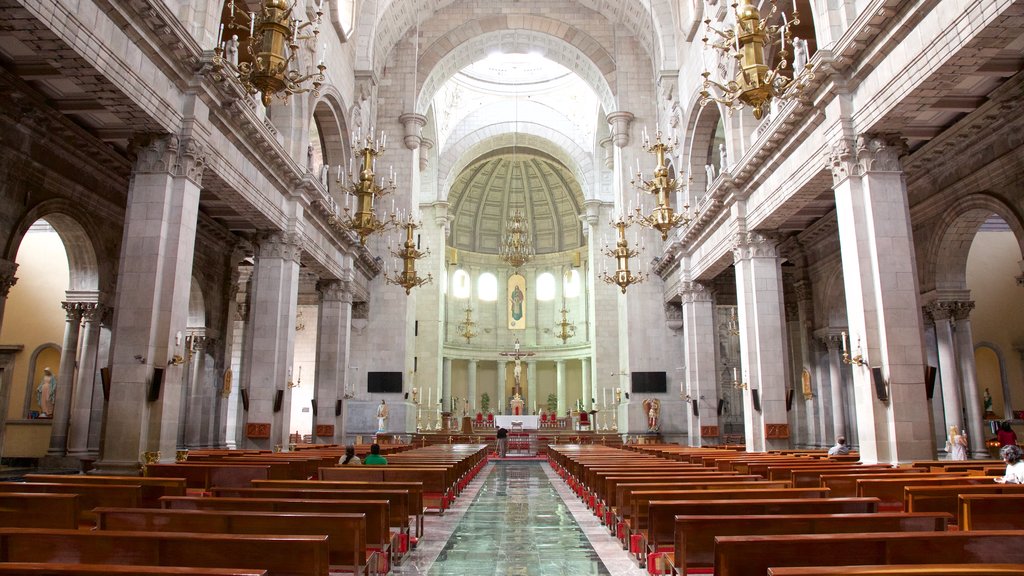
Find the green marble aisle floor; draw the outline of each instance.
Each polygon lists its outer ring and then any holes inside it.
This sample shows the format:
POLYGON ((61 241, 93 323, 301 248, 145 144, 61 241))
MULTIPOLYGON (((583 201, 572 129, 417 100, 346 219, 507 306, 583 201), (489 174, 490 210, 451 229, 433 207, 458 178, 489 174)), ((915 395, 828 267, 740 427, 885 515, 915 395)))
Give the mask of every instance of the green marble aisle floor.
POLYGON ((506 462, 497 463, 428 572, 429 576, 463 576, 475 574, 490 574, 512 576, 565 575, 582 576, 610 574, 563 500, 554 489, 540 462, 506 462))

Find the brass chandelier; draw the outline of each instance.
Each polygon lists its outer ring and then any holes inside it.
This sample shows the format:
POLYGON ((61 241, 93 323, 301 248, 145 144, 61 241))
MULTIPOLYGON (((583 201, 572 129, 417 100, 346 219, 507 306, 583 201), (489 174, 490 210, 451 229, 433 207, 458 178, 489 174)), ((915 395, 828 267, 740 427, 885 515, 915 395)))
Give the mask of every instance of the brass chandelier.
POLYGON ((475 323, 472 318, 472 308, 467 306, 465 310, 466 315, 464 320, 458 324, 457 329, 459 336, 465 338, 468 345, 472 338, 479 334, 475 330, 475 323))
POLYGON ((617 239, 615 248, 605 247, 602 251, 605 255, 616 258, 616 271, 610 275, 606 269, 601 275, 601 279, 608 284, 614 284, 619 286, 623 295, 630 285, 644 282, 649 275, 644 272, 633 273, 630 269, 629 260, 638 256, 643 249, 643 245, 639 243, 639 248, 631 248, 626 237, 626 230, 630 224, 628 218, 621 217, 610 223, 617 231, 617 239))
POLYGON ((517 208, 511 215, 506 223, 506 233, 498 248, 499 258, 517 270, 534 257, 535 251, 528 226, 521 211, 517 208))
POLYGON ((787 99, 799 92, 814 78, 811 65, 807 61, 807 51, 805 41, 794 45, 791 28, 800 23, 794 0, 792 18, 787 20, 785 14, 781 12, 781 23, 769 25, 767 21, 779 12, 776 0, 769 0, 771 7, 766 17, 762 18, 757 8, 747 0, 738 0, 732 4, 736 21, 732 28, 722 31, 712 26, 710 17, 705 20, 706 30, 716 35, 719 40, 709 42, 707 35, 702 39, 705 45, 735 60, 738 68, 733 78, 720 82, 712 80, 705 61, 700 104, 704 106, 713 101, 729 107, 731 111, 741 108, 745 105, 750 106, 756 119, 762 119, 766 105, 773 99, 787 99), (778 45, 775 66, 771 69, 766 62, 766 49, 774 45, 778 45), (790 76, 783 74, 791 64, 788 59, 792 54, 796 65, 790 76))
POLYGON ((342 191, 353 198, 353 206, 346 205, 344 209, 345 215, 335 219, 338 224, 357 233, 361 243, 365 245, 366 238, 372 234, 394 227, 415 224, 414 229, 420 225, 410 220, 404 223, 393 212, 381 220, 375 213, 375 200, 393 192, 398 188, 394 172, 390 169, 387 181, 383 176, 376 176, 375 172, 376 158, 386 150, 386 134, 381 133, 378 137, 372 126, 370 132, 363 140, 359 132, 353 137, 352 147, 359 160, 351 160, 346 178, 342 180, 342 168, 338 166, 338 176, 336 182, 342 191))
POLYGON ((402 219, 395 218, 395 221, 401 221, 400 226, 405 228, 406 236, 402 249, 389 251, 392 255, 402 260, 402 268, 399 272, 397 269, 393 275, 385 273, 385 283, 398 285, 404 288, 408 296, 412 289, 432 282, 432 275, 428 273, 426 277, 420 277, 415 268, 415 261, 429 255, 429 250, 420 250, 416 248, 415 231, 422 225, 410 214, 408 218, 402 219))
POLYGON ((568 311, 563 304, 563 306, 560 312, 562 317, 560 322, 555 325, 559 332, 555 335, 562 340, 563 344, 569 339, 575 336, 576 329, 575 324, 568 321, 567 318, 568 311))
POLYGON ((263 106, 269 106, 276 96, 285 104, 291 95, 308 92, 318 97, 320 87, 325 81, 325 68, 323 52, 316 69, 303 73, 297 69, 301 41, 312 41, 315 50, 323 9, 323 0, 317 4, 315 18, 304 22, 294 16, 297 0, 261 0, 258 12, 248 12, 236 6, 236 0, 229 0, 227 24, 221 25, 213 62, 214 72, 220 75, 225 67, 237 77, 248 94, 260 93, 263 106), (248 61, 238 61, 238 32, 244 36, 248 32, 246 47, 248 61), (226 41, 222 40, 225 31, 232 35, 226 41))
POLYGON ((659 230, 663 241, 667 239, 669 231, 676 227, 689 224, 694 216, 689 216, 689 205, 684 205, 682 212, 676 213, 670 202, 671 195, 679 189, 679 180, 670 176, 666 161, 666 155, 671 153, 676 144, 674 139, 662 140, 661 130, 656 130, 654 143, 652 145, 645 129, 643 134, 642 149, 656 156, 656 165, 653 177, 649 180, 645 180, 638 163, 637 173, 631 183, 637 190, 656 196, 657 204, 650 215, 644 215, 639 205, 634 209, 635 213, 629 215, 629 219, 644 227, 659 230))

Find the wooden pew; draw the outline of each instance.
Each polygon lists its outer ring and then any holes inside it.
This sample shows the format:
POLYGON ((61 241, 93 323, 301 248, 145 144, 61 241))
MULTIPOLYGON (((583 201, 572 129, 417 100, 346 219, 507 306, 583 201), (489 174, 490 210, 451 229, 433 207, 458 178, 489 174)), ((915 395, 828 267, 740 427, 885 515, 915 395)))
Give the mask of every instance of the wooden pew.
POLYGON ((146 466, 146 477, 159 477, 182 478, 186 479, 187 487, 207 491, 214 486, 237 487, 245 487, 250 486, 253 480, 281 479, 289 479, 281 476, 281 472, 274 474, 272 465, 251 465, 227 463, 176 463, 174 464, 150 464, 146 466))
POLYGON ((332 570, 343 569, 359 574, 364 573, 368 564, 366 536, 367 532, 366 515, 362 513, 318 513, 223 511, 152 509, 96 508, 97 519, 96 530, 205 533, 223 534, 324 535, 329 536, 329 553, 332 570))
POLYGON ((807 467, 790 470, 790 478, 793 483, 794 487, 801 487, 824 486, 821 479, 824 475, 835 476, 859 476, 870 475, 876 477, 883 478, 889 475, 908 474, 919 474, 926 473, 924 469, 912 468, 880 468, 848 467, 844 468, 826 467, 807 467))
POLYGON ((141 487, 137 485, 70 484, 63 483, 13 482, 0 482, 0 493, 72 494, 78 495, 79 519, 79 524, 91 524, 95 518, 91 510, 97 506, 139 507, 141 500, 141 487))
POLYGON ((183 575, 196 576, 265 576, 268 572, 261 570, 218 568, 165 567, 155 566, 127 566, 107 564, 79 564, 45 563, 0 562, 0 575, 35 576, 95 576, 118 575, 141 576, 183 575))
MULTIPOLYGON (((882 473, 878 474, 870 472, 863 474, 849 474, 845 473, 835 474, 823 474, 821 477, 821 486, 829 488, 835 497, 852 497, 857 496, 858 484, 858 480, 902 478, 904 476, 894 476, 890 473, 882 473)), ((964 475, 942 474, 933 474, 922 472, 922 473, 908 475, 916 479, 955 478, 965 477, 964 475)))
POLYGON ((1024 530, 1024 494, 964 494, 959 497, 960 508, 959 521, 960 530, 1024 530))
POLYGON ((1024 531, 982 531, 972 532, 950 531, 938 532, 806 535, 734 536, 717 537, 715 547, 715 575, 720 576, 744 576, 754 574, 766 574, 770 567, 799 566, 836 566, 878 564, 917 564, 1024 563, 1024 531))
POLYGON ((329 576, 329 552, 327 536, 290 536, 195 534, 151 532, 137 532, 0 528, 0 547, 4 552, 3 560, 13 562, 38 562, 172 566, 253 568, 265 570, 272 576, 329 576))
POLYGON ((1024 576, 1024 564, 974 564, 966 565, 944 564, 921 564, 919 565, 883 565, 861 566, 819 567, 804 567, 770 568, 768 572, 768 576, 1024 576))
MULTIPOLYGON (((810 514, 754 515, 675 515, 674 520, 673 565, 684 571, 696 568, 713 566, 715 561, 715 538, 723 536, 751 536, 793 534, 817 534, 895 532, 942 532, 953 518, 947 514, 875 513, 845 514, 815 513, 810 514)), ((652 542, 653 552, 665 551, 666 541, 652 542)))
POLYGON ((319 469, 319 479, 325 481, 393 482, 418 482, 422 484, 422 495, 424 507, 437 510, 442 514, 454 498, 457 479, 453 471, 443 467, 417 467, 409 468, 389 466, 358 466, 323 468, 319 469))
POLYGON ((907 486, 904 491, 904 505, 907 512, 944 512, 952 514, 959 525, 960 510, 959 496, 969 494, 1019 494, 1024 495, 1024 485, 1002 484, 993 484, 977 486, 907 486))
POLYGON ((898 478, 878 479, 857 479, 857 496, 866 497, 876 497, 880 499, 882 509, 904 511, 905 489, 911 486, 928 486, 995 485, 993 479, 988 477, 923 478, 920 477, 929 475, 915 475, 898 478))
POLYGON ((184 478, 141 477, 135 476, 99 476, 80 474, 70 475, 28 474, 24 477, 27 482, 80 484, 127 485, 138 485, 142 487, 140 504, 145 507, 159 507, 159 497, 168 496, 186 496, 186 482, 184 478))
POLYGON ((80 516, 79 497, 75 494, 4 493, 0 493, 0 526, 11 527, 64 529, 78 529, 80 516))

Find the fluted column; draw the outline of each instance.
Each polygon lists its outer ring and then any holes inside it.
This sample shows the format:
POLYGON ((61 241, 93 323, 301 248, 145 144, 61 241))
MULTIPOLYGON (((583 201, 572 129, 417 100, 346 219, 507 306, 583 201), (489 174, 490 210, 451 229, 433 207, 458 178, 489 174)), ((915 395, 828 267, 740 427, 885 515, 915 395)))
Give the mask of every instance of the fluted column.
POLYGON ((973 301, 958 302, 952 317, 955 321, 956 345, 956 354, 958 358, 968 416, 966 424, 969 432, 968 437, 969 446, 972 456, 977 459, 989 458, 988 450, 985 445, 984 415, 978 387, 972 330, 969 316, 975 305, 973 301))
POLYGON ((841 336, 837 334, 826 337, 825 341, 828 352, 830 383, 830 390, 832 410, 832 421, 833 437, 829 439, 834 442, 835 438, 841 435, 846 436, 850 441, 846 420, 846 397, 844 393, 841 352, 842 344, 841 336))
POLYGON ((557 411, 559 416, 564 415, 566 411, 566 393, 565 370, 565 360, 558 360, 556 363, 556 383, 557 405, 557 411))
POLYGON ((81 458, 97 456, 88 450, 88 440, 97 369, 97 362, 99 347, 99 335, 102 318, 106 308, 98 303, 92 302, 79 304, 82 316, 81 343, 78 361, 78 377, 76 378, 75 391, 72 397, 67 446, 68 455, 81 458))
POLYGON ((478 360, 472 359, 467 362, 467 385, 469 404, 472 411, 472 415, 474 415, 479 406, 477 394, 477 382, 478 360))
POLYGON ((68 427, 71 411, 75 374, 76 359, 81 326, 82 310, 80 303, 68 302, 63 302, 62 306, 66 313, 66 323, 57 378, 57 388, 53 407, 51 437, 48 455, 60 457, 66 455, 68 427))
MULTIPOLYGON (((504 414, 506 377, 507 365, 507 361, 503 360, 499 360, 497 363, 497 374, 495 392, 495 414, 504 414)), ((532 378, 527 378, 532 381, 532 378)))
POLYGON ((943 429, 946 435, 950 426, 964 427, 959 370, 957 363, 957 348, 953 333, 952 316, 955 309, 955 303, 939 301, 926 306, 926 310, 934 322, 939 365, 939 376, 942 389, 943 411, 945 422, 943 429))

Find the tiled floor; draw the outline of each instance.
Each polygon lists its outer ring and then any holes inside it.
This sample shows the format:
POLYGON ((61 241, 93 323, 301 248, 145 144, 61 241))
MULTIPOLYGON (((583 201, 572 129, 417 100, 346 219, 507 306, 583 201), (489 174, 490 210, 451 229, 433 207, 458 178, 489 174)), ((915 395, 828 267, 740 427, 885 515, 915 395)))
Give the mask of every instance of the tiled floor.
POLYGON ((461 576, 473 574, 520 575, 588 575, 639 576, 646 573, 634 564, 618 543, 553 472, 547 463, 536 461, 490 463, 460 497, 454 507, 442 516, 432 515, 427 517, 424 537, 415 551, 394 572, 402 575, 461 576))

